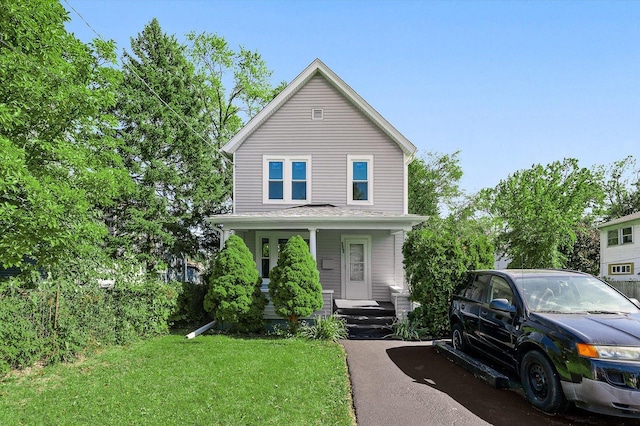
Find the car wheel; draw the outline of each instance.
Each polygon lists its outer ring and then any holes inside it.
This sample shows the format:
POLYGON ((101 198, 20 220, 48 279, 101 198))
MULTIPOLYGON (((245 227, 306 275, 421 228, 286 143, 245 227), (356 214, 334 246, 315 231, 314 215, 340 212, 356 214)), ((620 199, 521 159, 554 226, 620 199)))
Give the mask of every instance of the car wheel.
POLYGON ((465 352, 467 346, 464 338, 463 329, 462 325, 460 323, 456 323, 452 325, 451 335, 452 343, 453 348, 460 351, 465 352))
POLYGON ((564 411, 567 406, 567 402, 562 390, 558 376, 554 368, 546 357, 539 351, 533 350, 526 353, 522 360, 520 372, 520 376, 525 394, 528 400, 537 408, 543 411, 554 414, 564 411))

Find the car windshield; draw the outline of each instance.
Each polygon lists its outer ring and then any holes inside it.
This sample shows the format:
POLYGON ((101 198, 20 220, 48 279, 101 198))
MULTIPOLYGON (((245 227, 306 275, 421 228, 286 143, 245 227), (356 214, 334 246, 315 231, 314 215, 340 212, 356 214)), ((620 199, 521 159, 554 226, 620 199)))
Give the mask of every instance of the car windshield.
POLYGON ((527 305, 531 311, 540 312, 579 313, 638 313, 640 309, 610 286, 595 278, 587 276, 524 276, 515 278, 515 282, 527 305))

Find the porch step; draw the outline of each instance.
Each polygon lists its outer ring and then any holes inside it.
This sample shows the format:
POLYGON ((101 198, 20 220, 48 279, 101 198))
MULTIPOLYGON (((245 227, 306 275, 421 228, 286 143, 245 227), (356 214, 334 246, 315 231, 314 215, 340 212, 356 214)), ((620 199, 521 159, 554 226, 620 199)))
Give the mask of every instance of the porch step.
POLYGON ((395 309, 392 303, 363 300, 341 300, 339 299, 334 301, 334 314, 345 321, 350 339, 380 339, 389 335, 392 331, 392 325, 395 320, 395 309))
POLYGON ((335 316, 346 321, 347 324, 362 325, 379 325, 386 326, 393 323, 395 319, 395 315, 387 315, 383 316, 371 315, 345 314, 335 314, 335 316))
POLYGON ((348 339, 383 339, 388 336, 392 333, 392 329, 391 325, 371 324, 351 324, 347 323, 348 339))

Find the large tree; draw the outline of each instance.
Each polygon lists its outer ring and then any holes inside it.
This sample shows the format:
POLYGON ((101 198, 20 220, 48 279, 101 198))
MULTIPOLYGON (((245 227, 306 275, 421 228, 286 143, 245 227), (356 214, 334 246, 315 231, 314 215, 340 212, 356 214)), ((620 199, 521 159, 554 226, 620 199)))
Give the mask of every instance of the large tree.
MULTIPOLYGON (((211 161, 212 165, 224 179, 221 191, 226 200, 230 200, 232 195, 232 169, 220 150, 242 127, 244 123, 255 115, 285 87, 287 83, 281 82, 275 89, 270 82, 272 73, 259 53, 241 47, 237 50, 232 49, 222 36, 206 32, 200 33, 192 32, 187 35, 188 42, 186 54, 195 67, 197 74, 205 83, 204 100, 204 111, 208 118, 206 122, 206 134, 211 140, 215 148, 211 161)), ((220 213, 229 208, 229 203, 219 205, 220 213)))
POLYGON ((197 253, 200 247, 199 240, 205 223, 204 218, 223 200, 222 177, 212 165, 212 159, 217 156, 215 143, 210 139, 207 130, 211 119, 205 112, 203 79, 196 74, 194 67, 185 56, 185 48, 174 37, 164 34, 157 20, 153 19, 131 43, 131 52, 125 52, 123 58, 123 82, 120 88, 116 110, 121 126, 119 134, 124 143, 121 154, 136 185, 135 196, 122 200, 118 208, 110 212, 114 239, 113 247, 133 254, 144 260, 149 268, 157 267, 158 260, 171 253, 197 253))
POLYGON ((439 216, 443 207, 453 208, 454 201, 463 194, 459 186, 459 181, 463 174, 458 157, 459 151, 452 154, 427 153, 426 157, 418 157, 409 164, 408 195, 408 204, 409 213, 432 216, 439 216))
POLYGON ((579 226, 592 209, 600 205, 604 196, 600 181, 600 176, 588 169, 579 167, 577 159, 567 159, 546 165, 535 165, 529 169, 518 171, 502 181, 492 190, 484 190, 482 194, 489 212, 498 223, 496 242, 496 247, 512 260, 511 266, 553 268, 566 266, 567 257, 565 253, 571 252, 576 239, 576 232, 579 226))
POLYGON ((636 166, 636 161, 634 157, 629 156, 624 159, 616 162, 608 166, 601 166, 599 170, 603 175, 603 185, 606 196, 603 216, 605 220, 610 220, 640 211, 640 170, 636 166))
POLYGON ((94 257, 97 253, 107 229, 100 219, 100 209, 109 205, 112 199, 126 191, 129 180, 122 167, 110 129, 113 123, 105 110, 113 104, 113 86, 118 80, 118 73, 108 62, 115 60, 112 43, 97 41, 92 45, 85 45, 65 30, 64 24, 69 17, 59 2, 51 0, 3 0, 0 4, 0 139, 0 266, 22 266, 25 259, 35 259, 38 269, 47 270, 69 258, 94 257))
POLYGON ((232 167, 219 150, 241 127, 246 119, 250 118, 273 97, 275 92, 267 82, 271 74, 259 54, 242 49, 237 53, 229 48, 223 38, 207 34, 188 34, 189 46, 179 43, 175 37, 164 33, 155 18, 131 42, 131 52, 125 52, 123 63, 124 81, 120 92, 117 111, 121 124, 121 136, 127 148, 123 152, 126 164, 136 184, 136 196, 122 201, 120 208, 111 212, 115 240, 112 246, 122 253, 122 248, 144 259, 150 267, 155 267, 159 259, 170 254, 208 254, 217 248, 218 238, 206 217, 228 211, 231 205, 232 167), (230 90, 224 85, 231 82, 230 90))

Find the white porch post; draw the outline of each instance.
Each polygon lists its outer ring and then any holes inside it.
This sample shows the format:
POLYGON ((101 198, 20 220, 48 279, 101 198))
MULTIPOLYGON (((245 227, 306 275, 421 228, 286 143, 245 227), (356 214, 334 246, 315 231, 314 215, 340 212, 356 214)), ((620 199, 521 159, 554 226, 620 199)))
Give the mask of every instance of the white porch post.
POLYGON ((220 249, 224 248, 224 245, 225 243, 228 239, 231 234, 232 231, 230 230, 223 230, 221 242, 220 240, 220 249))
POLYGON ((318 260, 316 258, 316 232, 317 232, 316 228, 309 228, 309 232, 310 236, 309 240, 310 250, 312 256, 314 260, 318 260))

